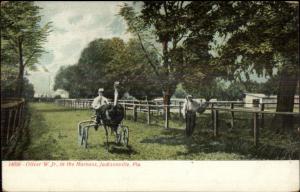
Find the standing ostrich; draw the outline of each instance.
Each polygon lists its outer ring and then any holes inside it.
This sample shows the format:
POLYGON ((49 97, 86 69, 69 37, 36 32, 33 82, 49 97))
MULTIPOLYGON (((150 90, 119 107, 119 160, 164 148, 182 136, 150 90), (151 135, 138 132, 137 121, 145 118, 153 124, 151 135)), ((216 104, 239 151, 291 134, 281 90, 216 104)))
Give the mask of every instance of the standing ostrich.
POLYGON ((124 109, 122 105, 120 104, 118 104, 118 89, 119 83, 118 81, 114 83, 114 101, 112 105, 112 103, 106 104, 100 107, 100 111, 99 113, 105 130, 106 136, 106 144, 108 149, 108 127, 110 127, 113 132, 115 132, 118 144, 120 141, 120 134, 118 131, 121 123, 124 117, 124 109))

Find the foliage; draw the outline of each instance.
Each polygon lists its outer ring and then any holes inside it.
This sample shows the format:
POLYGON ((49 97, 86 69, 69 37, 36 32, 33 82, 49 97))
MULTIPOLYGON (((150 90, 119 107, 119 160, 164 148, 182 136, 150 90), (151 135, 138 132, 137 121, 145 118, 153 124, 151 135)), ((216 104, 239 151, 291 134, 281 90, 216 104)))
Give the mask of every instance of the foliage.
POLYGON ((174 97, 177 98, 185 98, 187 95, 186 91, 184 90, 186 89, 184 89, 182 84, 178 84, 174 93, 174 97))
POLYGON ((251 1, 247 2, 237 2, 230 1, 226 2, 218 2, 216 10, 212 13, 221 18, 216 28, 220 32, 221 36, 227 36, 227 42, 219 48, 219 62, 229 66, 238 75, 246 72, 246 76, 254 72, 260 75, 266 74, 271 76, 274 68, 278 69, 280 77, 278 92, 278 111, 292 111, 293 107, 293 102, 297 84, 297 81, 299 81, 300 73, 298 62, 299 62, 299 7, 298 3, 284 2, 272 2, 268 1, 260 2, 251 1), (237 62, 238 57, 242 58, 237 62))
POLYGON ((35 91, 34 92, 34 87, 32 83, 31 84, 27 78, 25 78, 24 81, 24 88, 23 97, 28 100, 29 100, 33 99, 35 91))
POLYGON ((192 2, 186 5, 187 20, 183 21, 189 33, 183 43, 185 51, 183 53, 184 60, 191 70, 184 71, 183 83, 195 87, 205 82, 209 85, 216 78, 221 78, 232 81, 238 81, 243 82, 246 90, 258 91, 259 85, 251 81, 250 75, 255 73, 261 76, 267 76, 272 77, 274 67, 279 70, 280 81, 280 86, 273 86, 278 88, 278 111, 289 111, 293 109, 293 99, 298 81, 299 83, 300 72, 298 63, 299 59, 298 51, 299 25, 299 11, 297 3, 283 2, 254 2, 215 1, 211 2, 192 2), (246 76, 246 80, 242 80, 242 76, 246 76))
POLYGON ((203 78, 200 82, 199 80, 199 84, 190 83, 188 84, 184 84, 184 88, 188 91, 187 92, 193 95, 193 97, 198 97, 203 98, 207 101, 208 101, 213 98, 215 98, 220 99, 222 96, 224 85, 222 82, 215 79, 214 80, 204 81, 203 78))
MULTIPOLYGON (((122 40, 118 38, 113 38, 111 39, 97 39, 89 43, 88 47, 83 50, 77 64, 70 66, 61 68, 56 76, 54 89, 61 88, 68 91, 71 97, 76 97, 74 98, 83 97, 90 98, 95 96, 99 87, 104 88, 104 95, 112 99, 114 91, 112 86, 114 81, 119 81, 122 86, 120 92, 121 97, 125 91, 129 92, 131 95, 139 99, 143 99, 147 96, 149 100, 160 95, 160 89, 155 84, 153 73, 145 63, 146 62, 139 44, 133 39, 126 43, 122 40)), ((152 54, 152 58, 156 55, 152 54)))
MULTIPOLYGON (((160 45, 158 51, 160 54, 162 62, 154 62, 148 58, 148 63, 155 72, 158 79, 162 82, 161 85, 165 94, 172 95, 178 83, 182 83, 187 87, 190 92, 204 92, 196 89, 201 85, 201 87, 213 85, 216 78, 223 77, 223 78, 233 80, 234 73, 228 65, 220 65, 212 52, 217 52, 217 50, 222 44, 218 38, 218 21, 222 19, 222 15, 218 15, 214 14, 218 2, 210 2, 206 1, 202 2, 166 1, 164 2, 143 2, 140 11, 136 11, 135 7, 125 4, 121 9, 120 14, 126 20, 128 27, 128 31, 138 36, 141 44, 160 45)), ((210 97, 216 93, 207 93, 206 97, 210 97)))
MULTIPOLYGON (((15 79, 12 81, 8 81, 8 80, 1 82, 1 96, 2 98, 11 97, 15 97, 15 93, 17 88, 16 86, 15 79)), ((31 84, 27 78, 24 78, 24 90, 21 96, 22 97, 28 100, 29 100, 33 99, 34 95, 34 87, 32 83, 31 84)))
POLYGON ((137 14, 134 8, 126 4, 121 8, 120 13, 127 23, 128 27, 128 31, 137 36, 142 47, 145 55, 148 61, 148 65, 151 67, 160 83, 160 86, 164 95, 164 102, 169 103, 171 97, 175 90, 177 84, 183 76, 182 75, 182 64, 183 60, 182 55, 183 51, 180 43, 187 31, 183 23, 187 19, 183 17, 185 13, 185 7, 184 2, 180 1, 175 2, 169 1, 159 2, 142 2, 142 8, 137 14), (160 57, 159 60, 152 60, 147 51, 143 47, 148 44, 154 47, 160 57), (155 44, 160 44, 158 49, 155 44))
POLYGON ((236 81, 232 81, 234 82, 231 82, 227 89, 223 92, 225 92, 224 95, 223 100, 233 101, 238 100, 242 100, 244 96, 243 94, 246 92, 254 92, 256 91, 247 90, 242 82, 236 81))
MULTIPOLYGON (((116 54, 114 58, 110 63, 108 67, 107 73, 108 79, 114 79, 120 81, 123 86, 123 88, 133 96, 138 99, 152 99, 158 97, 162 94, 160 87, 156 85, 159 83, 155 76, 154 72, 151 69, 147 64, 147 60, 145 57, 140 44, 136 39, 130 39, 125 45, 124 49, 116 54)), ((149 47, 145 47, 148 51, 150 56, 154 61, 157 57, 153 50, 149 47)))
POLYGON ((260 88, 260 92, 265 94, 268 95, 276 95, 278 94, 279 86, 279 77, 280 76, 276 75, 274 76, 273 76, 264 83, 262 83, 260 88))
POLYGON ((42 46, 45 41, 47 36, 50 31, 50 22, 41 27, 41 17, 39 13, 40 8, 32 2, 20 1, 15 2, 11 1, 1 3, 1 68, 4 67, 6 75, 2 79, 2 71, 1 74, 1 81, 6 81, 7 77, 17 79, 16 84, 17 97, 23 95, 24 81, 23 79, 25 71, 25 68, 31 69, 35 69, 35 65, 38 61, 38 59, 44 51, 44 48, 42 46))

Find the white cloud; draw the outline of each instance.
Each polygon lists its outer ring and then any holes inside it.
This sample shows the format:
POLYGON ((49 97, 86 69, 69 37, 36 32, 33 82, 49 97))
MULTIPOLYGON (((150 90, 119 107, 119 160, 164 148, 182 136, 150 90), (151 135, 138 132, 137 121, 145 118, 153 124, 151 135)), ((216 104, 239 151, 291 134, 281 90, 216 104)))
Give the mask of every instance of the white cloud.
POLYGON ((51 77, 52 85, 56 73, 61 66, 75 64, 79 59, 81 51, 86 47, 89 42, 97 38, 110 38, 117 36, 127 41, 130 37, 130 34, 126 33, 126 29, 125 22, 117 16, 119 10, 122 2, 82 2, 36 2, 36 4, 43 8, 41 11, 42 19, 42 23, 52 22, 53 30, 49 35, 44 46, 49 55, 45 55, 40 60, 39 65, 46 66, 50 73, 46 73, 41 70, 34 72, 30 72, 29 80, 34 84, 36 93, 41 94, 49 91, 49 74, 51 77))

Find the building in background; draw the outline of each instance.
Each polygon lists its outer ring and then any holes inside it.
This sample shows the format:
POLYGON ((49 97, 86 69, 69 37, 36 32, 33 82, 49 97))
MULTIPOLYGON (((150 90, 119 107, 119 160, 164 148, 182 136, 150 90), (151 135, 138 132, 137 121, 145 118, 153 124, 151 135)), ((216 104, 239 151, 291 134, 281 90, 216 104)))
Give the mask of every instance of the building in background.
MULTIPOLYGON (((260 93, 244 93, 244 97, 245 107, 251 107, 249 108, 256 107, 260 107, 259 104, 264 103, 270 103, 264 106, 267 108, 275 108, 277 104, 277 95, 272 95, 268 96, 264 94, 260 93)), ((299 95, 295 95, 294 99, 294 103, 299 103, 299 95)))

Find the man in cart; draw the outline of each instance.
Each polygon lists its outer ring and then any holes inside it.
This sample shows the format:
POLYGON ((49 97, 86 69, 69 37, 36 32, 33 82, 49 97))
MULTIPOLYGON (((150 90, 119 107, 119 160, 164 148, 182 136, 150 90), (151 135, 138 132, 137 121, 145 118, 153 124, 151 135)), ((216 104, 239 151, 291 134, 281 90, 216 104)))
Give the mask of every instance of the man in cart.
POLYGON ((98 91, 98 96, 95 98, 94 99, 92 103, 92 108, 95 109, 96 113, 96 121, 95 130, 97 130, 100 123, 101 123, 100 110, 99 110, 101 106, 102 106, 109 103, 108 99, 107 98, 103 96, 103 92, 104 90, 103 88, 99 88, 98 91))

